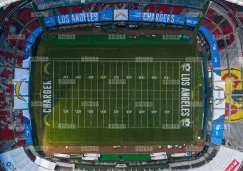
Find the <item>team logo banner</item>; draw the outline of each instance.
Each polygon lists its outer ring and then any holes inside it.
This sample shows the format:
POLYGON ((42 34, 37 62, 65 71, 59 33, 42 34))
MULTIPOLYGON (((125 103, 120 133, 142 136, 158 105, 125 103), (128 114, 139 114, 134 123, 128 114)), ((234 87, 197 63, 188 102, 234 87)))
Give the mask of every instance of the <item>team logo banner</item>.
POLYGON ((67 15, 62 15, 56 16, 57 22, 59 25, 64 25, 71 24, 71 19, 69 14, 65 14, 67 15))
POLYGON ((154 22, 155 20, 155 13, 145 13, 147 12, 143 13, 142 20, 146 22, 154 22))
POLYGON ((46 17, 43 19, 46 26, 47 27, 51 27, 56 26, 56 21, 54 16, 50 16, 52 17, 46 17))
POLYGON ((80 13, 77 13, 71 14, 71 19, 72 23, 81 23, 86 22, 86 13, 84 12, 80 13))
POLYGON ((129 10, 129 20, 132 21, 141 21, 142 19, 142 11, 140 10, 129 10))
POLYGON ((100 21, 112 21, 112 10, 100 10, 100 21))
POLYGON ((127 21, 128 19, 128 10, 127 9, 123 9, 121 10, 114 10, 114 21, 127 21))
POLYGON ((99 20, 99 13, 97 12, 88 12, 87 15, 87 22, 98 22, 99 20))
POLYGON ((191 27, 195 27, 198 21, 198 18, 194 17, 186 17, 186 25, 191 27))
POLYGON ((161 23, 174 23, 175 21, 175 15, 166 14, 162 13, 156 13, 156 16, 155 21, 161 23))
POLYGON ((170 23, 180 25, 184 25, 185 21, 185 17, 181 15, 175 15, 175 19, 170 21, 172 22, 170 23))

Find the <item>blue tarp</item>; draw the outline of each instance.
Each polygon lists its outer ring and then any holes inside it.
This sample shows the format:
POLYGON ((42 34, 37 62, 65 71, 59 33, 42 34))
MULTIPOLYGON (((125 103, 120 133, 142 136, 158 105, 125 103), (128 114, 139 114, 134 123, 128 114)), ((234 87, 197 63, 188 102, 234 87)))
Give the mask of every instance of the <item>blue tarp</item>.
POLYGON ((35 43, 36 37, 33 35, 31 33, 27 39, 27 43, 28 42, 32 44, 34 44, 35 43))
POLYGON ((223 138, 224 130, 224 123, 218 123, 214 122, 212 126, 212 136, 215 137, 219 137, 223 138))
POLYGON ((142 19, 142 11, 140 10, 129 10, 129 20, 132 21, 141 21, 142 19))
POLYGON ((215 144, 221 145, 222 143, 222 138, 215 137, 211 137, 211 142, 215 144))
POLYGON ((33 142, 32 137, 32 130, 30 124, 25 123, 24 126, 24 135, 26 139, 25 143, 28 144, 32 143, 33 142))
POLYGON ((219 76, 221 76, 221 70, 214 70, 213 72, 219 76))
POLYGON ((206 27, 202 26, 201 26, 199 27, 199 31, 203 33, 206 38, 210 33, 211 35, 211 33, 206 27))
POLYGON ((113 10, 100 10, 100 14, 99 12, 100 17, 100 21, 112 21, 113 19, 113 10))
MULTIPOLYGON (((212 66, 215 67, 220 67, 220 57, 219 53, 211 53, 212 66)), ((211 51, 211 48, 210 49, 211 51)))
POLYGON ((43 32, 43 28, 41 27, 37 27, 39 28, 35 29, 32 33, 36 38, 40 36, 39 35, 43 32))
POLYGON ((215 41, 215 39, 214 35, 210 32, 207 37, 207 39, 209 43, 213 41, 215 41))

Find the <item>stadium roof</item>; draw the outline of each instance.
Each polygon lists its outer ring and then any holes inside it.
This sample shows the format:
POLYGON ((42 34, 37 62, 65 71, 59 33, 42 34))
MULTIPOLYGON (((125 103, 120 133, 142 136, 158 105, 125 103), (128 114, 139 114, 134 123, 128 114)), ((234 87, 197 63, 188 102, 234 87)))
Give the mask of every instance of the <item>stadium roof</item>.
POLYGON ((243 0, 226 0, 226 1, 237 4, 241 6, 243 6, 243 0))
POLYGON ((18 0, 0 0, 0 7, 2 7, 12 3, 13 2, 20 1, 18 0))

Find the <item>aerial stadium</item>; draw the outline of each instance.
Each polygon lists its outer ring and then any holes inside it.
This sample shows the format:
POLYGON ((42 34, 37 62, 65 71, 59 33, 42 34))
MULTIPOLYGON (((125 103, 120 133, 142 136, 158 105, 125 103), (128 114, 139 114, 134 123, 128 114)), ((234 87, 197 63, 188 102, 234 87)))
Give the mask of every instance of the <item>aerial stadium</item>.
POLYGON ((173 171, 177 170, 194 171, 243 171, 243 86, 242 72, 243 60, 243 0, 193 0, 128 1, 42 0, 6 0, 0 2, 0 146, 0 171, 74 171, 79 170, 106 171, 111 170, 152 171, 173 171))

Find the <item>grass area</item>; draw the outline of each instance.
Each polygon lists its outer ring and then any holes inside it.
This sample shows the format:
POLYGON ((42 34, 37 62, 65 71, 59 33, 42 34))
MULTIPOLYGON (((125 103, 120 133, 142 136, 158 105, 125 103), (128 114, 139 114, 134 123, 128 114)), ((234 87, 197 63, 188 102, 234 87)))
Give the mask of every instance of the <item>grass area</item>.
POLYGON ((195 44, 191 41, 162 41, 160 37, 155 37, 141 36, 136 39, 130 38, 120 41, 107 41, 107 36, 78 36, 75 40, 65 41, 61 41, 54 37, 48 37, 44 38, 39 47, 38 56, 45 56, 50 59, 47 61, 39 61, 33 62, 31 78, 32 88, 31 92, 33 101, 43 101, 43 107, 32 107, 32 112, 35 116, 36 125, 38 134, 43 136, 42 145, 159 145, 192 143, 197 135, 201 125, 200 120, 202 116, 202 110, 200 105, 196 105, 191 101, 200 103, 202 98, 200 97, 201 89, 199 85, 201 84, 201 62, 188 61, 188 57, 198 57, 195 44), (181 94, 182 88, 188 88, 191 103, 187 107, 191 114, 187 117, 181 115, 181 94), (190 86, 183 87, 181 81, 182 76, 189 80, 190 86), (188 119, 192 122, 188 127, 182 126, 181 119, 188 119), (190 71, 185 71, 184 64, 190 64, 190 71), (45 112, 50 109, 45 109, 50 103, 51 111, 45 112), (136 57, 143 57, 143 62, 138 61, 142 59, 136 57))

